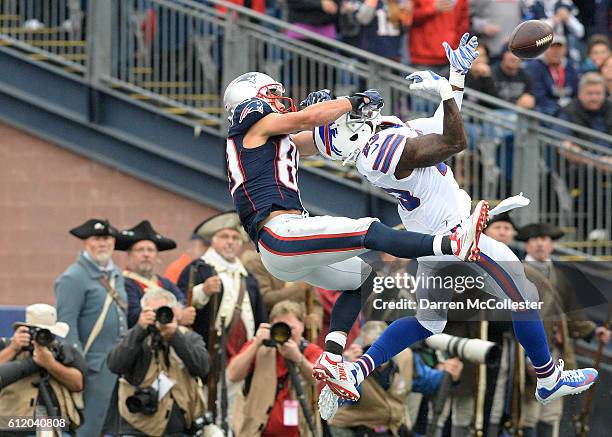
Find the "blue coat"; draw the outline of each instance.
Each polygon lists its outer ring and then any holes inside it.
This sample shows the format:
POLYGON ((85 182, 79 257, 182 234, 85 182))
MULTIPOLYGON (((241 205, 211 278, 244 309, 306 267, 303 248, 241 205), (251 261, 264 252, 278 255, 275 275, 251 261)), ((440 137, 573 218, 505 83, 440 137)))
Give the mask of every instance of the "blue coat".
MULTIPOLYGON (((542 60, 536 59, 526 64, 526 71, 532 82, 532 92, 536 101, 536 110, 555 117, 561 108, 560 96, 548 67, 542 60)), ((569 99, 576 96, 578 85, 578 75, 576 70, 569 61, 565 66, 565 85, 562 91, 564 97, 569 99)))
MULTIPOLYGON (((109 408, 116 408, 116 401, 112 397, 118 377, 108 369, 106 362, 108 353, 113 349, 119 337, 127 332, 127 321, 125 312, 113 301, 110 306, 102 328, 85 357, 88 369, 83 395, 85 407, 83 413, 83 422, 77 432, 77 436, 89 437, 100 435, 109 408)), ((65 340, 82 352, 96 321, 101 313, 107 292, 99 279, 103 274, 98 267, 81 253, 78 258, 55 282, 56 304, 58 319, 69 324, 70 330, 65 340)), ((123 277, 120 271, 116 268, 111 272, 115 279, 115 287, 123 302, 127 303, 123 277)))

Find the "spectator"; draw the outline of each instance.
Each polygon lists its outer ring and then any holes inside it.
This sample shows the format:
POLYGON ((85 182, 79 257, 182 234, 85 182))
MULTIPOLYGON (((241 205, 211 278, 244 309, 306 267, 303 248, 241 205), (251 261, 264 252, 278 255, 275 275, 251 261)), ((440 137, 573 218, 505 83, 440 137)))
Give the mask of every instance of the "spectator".
POLYGON ((309 298, 312 302, 312 312, 305 315, 305 327, 310 337, 311 341, 315 341, 320 331, 323 317, 323 309, 320 301, 319 296, 314 287, 304 282, 285 282, 278 279, 271 274, 264 266, 259 253, 253 250, 248 250, 243 253, 241 259, 247 271, 254 275, 259 285, 260 292, 267 309, 271 310, 274 305, 284 300, 288 300, 307 305, 309 298))
POLYGON ((528 18, 543 20, 550 24, 555 34, 564 36, 567 40, 568 50, 571 58, 576 61, 580 61, 580 54, 577 47, 577 42, 583 38, 585 33, 584 25, 576 18, 577 10, 571 0, 537 0, 529 7, 528 18))
MULTIPOLYGON (((479 44, 478 48, 479 56, 474 61, 471 68, 467 74, 465 83, 466 87, 492 96, 497 97, 497 89, 492 74, 492 70, 489 63, 488 52, 484 45, 479 44)), ((468 92, 465 99, 474 101, 484 106, 489 106, 486 102, 480 101, 468 92)))
POLYGON ((609 56, 602 64, 600 67, 600 72, 605 82, 607 95, 609 101, 612 97, 612 56, 609 56))
POLYGON ((571 63, 566 57, 567 51, 567 45, 565 37, 560 35, 556 35, 551 46, 544 52, 543 57, 529 62, 525 68, 531 80, 533 86, 532 91, 536 101, 536 105, 535 109, 549 115, 557 115, 561 107, 567 104, 576 94, 578 82, 578 75, 575 69, 571 63))
POLYGON ((164 276, 176 284, 178 281, 180 274, 187 265, 194 260, 199 258, 207 251, 207 246, 202 238, 198 233, 199 230, 202 223, 200 223, 195 229, 190 238, 188 245, 187 251, 181 254, 179 258, 169 264, 164 273, 164 276))
POLYGON ((501 61, 493 70, 492 75, 497 93, 497 97, 526 109, 533 109, 535 106, 535 99, 531 91, 531 80, 521 66, 522 60, 516 56, 506 47, 503 52, 501 61))
MULTIPOLYGON (((158 252, 176 248, 176 243, 172 240, 163 236, 153 229, 149 221, 145 220, 132 228, 121 231, 116 243, 115 250, 127 250, 127 268, 123 273, 128 301, 128 328, 132 327, 137 323, 140 313, 140 300, 147 291, 158 289, 164 289, 174 294, 181 305, 185 303, 185 295, 176 285, 169 280, 155 273, 155 268, 159 263, 158 252)), ((193 324, 195 317, 195 307, 184 308, 179 317, 179 322, 186 327, 193 324)))
POLYGON ((587 57, 584 61, 582 67, 582 72, 596 72, 610 55, 610 41, 607 36, 598 34, 599 35, 594 35, 589 39, 587 57))
MULTIPOLYGON (((337 35, 336 32, 336 25, 339 7, 339 0, 287 0, 288 16, 288 21, 297 27, 311 31, 328 38, 335 39, 337 35)), ((286 34, 291 38, 309 40, 301 34, 290 30, 286 34)), ((314 40, 309 42, 317 44, 314 40)))
POLYGON ((490 57, 493 62, 497 61, 503 54, 503 50, 508 38, 514 29, 522 21, 522 14, 523 0, 470 0, 469 2, 472 25, 472 31, 479 36, 479 40, 490 49, 490 57))
POLYGON ((55 282, 55 289, 58 319, 67 323, 70 328, 65 341, 84 355, 87 366, 87 377, 83 394, 84 407, 82 424, 77 431, 77 436, 90 437, 99 435, 103 432, 114 434, 117 421, 116 386, 117 376, 110 371, 106 364, 107 355, 114 346, 118 338, 127 331, 126 298, 123 276, 111 259, 118 231, 106 220, 91 219, 69 232, 83 241, 84 250, 80 253, 76 261, 66 269, 55 282))
POLYGON ((148 292, 142 297, 138 323, 127 332, 109 354, 108 365, 113 372, 121 376, 119 388, 119 410, 121 418, 120 435, 131 436, 184 436, 189 432, 195 419, 203 415, 205 407, 202 379, 206 378, 210 367, 210 358, 203 340, 200 335, 184 327, 178 327, 177 318, 180 314, 180 309, 175 295, 165 290, 156 289, 148 292), (156 311, 162 307, 170 308, 175 316, 168 324, 156 319, 156 311), (141 398, 141 407, 133 405, 133 395, 141 398), (153 402, 147 405, 147 391, 153 402), (164 380, 166 384, 166 393, 162 394, 164 380), (151 388, 156 391, 150 393, 151 388))
POLYGON ((448 60, 441 42, 447 41, 453 48, 457 46, 462 35, 469 30, 469 14, 467 0, 413 0, 413 22, 409 35, 409 52, 411 63, 417 70, 425 70, 429 69, 443 76, 448 76, 448 60))
MULTIPOLYGON (((347 402, 343 404, 329 423, 331 436, 348 437, 368 435, 385 436, 407 435, 412 425, 409 421, 405 408, 406 397, 410 394, 412 385, 414 363, 412 350, 407 348, 377 369, 365 379, 361 385, 361 397, 358 403, 347 402)), ((351 361, 356 361, 381 334, 387 326, 385 322, 379 321, 369 321, 362 326, 360 344, 353 343, 346 351, 345 358, 351 361)))
POLYGON ((283 301, 276 304, 270 313, 271 325, 263 322, 258 328, 256 336, 243 346, 241 350, 230 362, 227 371, 227 378, 233 382, 244 382, 243 390, 235 406, 233 429, 237 436, 274 436, 293 437, 308 435, 303 413, 297 405, 295 393, 294 382, 290 376, 287 366, 287 360, 292 362, 304 385, 312 387, 317 383, 312 376, 313 365, 322 352, 319 347, 306 341, 302 336, 304 328, 303 319, 303 309, 301 305, 290 301, 283 301), (269 343, 271 330, 280 323, 285 323, 290 329, 290 338, 284 342, 269 343), (296 422, 290 422, 288 409, 294 409, 296 422))
MULTIPOLYGON (((597 73, 590 72, 584 74, 580 80, 579 85, 579 89, 577 98, 573 100, 561 110, 560 118, 586 127, 606 133, 612 132, 612 102, 606 99, 606 91, 604 79, 597 73)), ((589 140, 591 136, 586 136, 580 133, 574 133, 575 136, 589 140)))
MULTIPOLYGON (((57 321, 56 308, 45 304, 36 304, 26 307, 26 321, 15 323, 15 333, 12 339, 0 338, 0 367, 17 361, 28 360, 33 362, 33 373, 21 375, 20 379, 5 386, 0 392, 0 410, 3 415, 17 417, 37 417, 50 416, 66 418, 66 428, 70 432, 64 432, 63 436, 72 436, 81 423, 81 418, 78 410, 81 406, 75 400, 75 395, 83 390, 87 367, 84 359, 78 350, 58 337, 66 337, 70 327, 65 323, 57 321), (31 334, 45 329, 54 337, 49 345, 42 345, 33 338, 31 334), (47 406, 53 410, 49 412, 39 392, 38 382, 45 384, 51 397, 52 405, 47 406)), ((11 432, 10 436, 32 434, 32 432, 15 433, 11 432)))
POLYGON ((360 0, 354 14, 360 26, 360 31, 357 40, 358 47, 373 53, 399 62, 401 61, 402 33, 412 23, 412 0, 360 0))
MULTIPOLYGON (((227 341, 223 351, 227 356, 228 361, 239 351, 245 343, 255 335, 256 329, 261 323, 267 321, 267 313, 255 277, 246 270, 239 258, 243 243, 248 240, 236 212, 227 212, 210 217, 200 227, 199 233, 210 247, 202 257, 189 264, 180 275, 178 285, 185 293, 189 288, 190 276, 193 276, 193 304, 197 310, 194 326, 194 330, 207 340, 210 353, 218 347, 222 332, 222 319, 225 323, 227 341)), ((218 357, 215 353, 211 374, 209 378, 209 387, 219 380, 220 372, 218 357)), ((228 410, 231 414, 232 406, 240 388, 238 384, 228 384, 228 410)), ((215 400, 216 390, 209 390, 209 405, 215 400)))

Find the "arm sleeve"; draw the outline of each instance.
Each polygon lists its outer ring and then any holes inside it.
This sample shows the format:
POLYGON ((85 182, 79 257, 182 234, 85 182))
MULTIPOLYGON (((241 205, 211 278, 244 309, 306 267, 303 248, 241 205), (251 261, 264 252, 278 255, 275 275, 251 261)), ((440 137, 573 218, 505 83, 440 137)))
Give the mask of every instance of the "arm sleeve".
POLYGON ((74 278, 68 275, 62 275, 55 283, 56 304, 57 314, 57 320, 62 321, 68 324, 70 329, 64 341, 77 349, 82 353, 83 345, 80 340, 79 327, 79 317, 84 301, 86 292, 74 278))
POLYGON ((149 332, 137 324, 124 335, 108 355, 107 362, 109 369, 114 373, 124 376, 131 385, 139 385, 143 380, 148 369, 151 358, 150 348, 144 346, 149 332))
MULTIPOLYGON (((128 327, 134 326, 138 321, 141 310, 140 301, 140 297, 137 292, 131 284, 126 283, 125 287, 127 296, 128 304, 128 313, 127 315, 128 327)), ((139 287, 136 285, 137 289, 139 287)))
POLYGON ((575 37, 580 39, 584 36, 585 30, 584 26, 574 15, 570 15, 570 17, 566 25, 569 30, 575 37))
POLYGON ((176 332, 170 339, 169 344, 174 349, 185 365, 190 374, 195 377, 206 378, 210 369, 210 357, 203 339, 201 336, 193 331, 187 331, 183 334, 178 328, 176 332))
POLYGON ((413 379, 412 391, 415 392, 430 395, 434 394, 438 388, 444 374, 444 371, 438 370, 430 367, 426 365, 418 354, 414 354, 415 373, 413 379))
MULTIPOLYGON (((414 129, 420 134, 423 135, 435 133, 436 134, 442 134, 443 130, 443 121, 444 113, 443 104, 442 101, 431 118, 422 118, 410 121, 407 124, 414 129)), ((459 109, 461 110, 462 101, 464 93, 463 91, 453 91, 453 95, 459 109)))

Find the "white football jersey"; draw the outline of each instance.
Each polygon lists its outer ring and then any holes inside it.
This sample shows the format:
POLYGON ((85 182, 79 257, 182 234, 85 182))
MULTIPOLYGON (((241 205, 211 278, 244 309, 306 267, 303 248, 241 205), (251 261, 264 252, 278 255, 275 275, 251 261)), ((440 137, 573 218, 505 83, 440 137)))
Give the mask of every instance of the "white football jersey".
POLYGON ((431 234, 440 234, 448 232, 470 214, 471 200, 468 194, 458 186, 450 167, 443 162, 431 167, 414 169, 408 178, 396 179, 394 173, 403 151, 407 138, 413 138, 422 134, 411 126, 412 122, 404 123, 397 117, 383 117, 383 130, 374 135, 358 156, 356 166, 359 172, 371 183, 381 188, 398 199, 398 213, 407 230, 431 234))

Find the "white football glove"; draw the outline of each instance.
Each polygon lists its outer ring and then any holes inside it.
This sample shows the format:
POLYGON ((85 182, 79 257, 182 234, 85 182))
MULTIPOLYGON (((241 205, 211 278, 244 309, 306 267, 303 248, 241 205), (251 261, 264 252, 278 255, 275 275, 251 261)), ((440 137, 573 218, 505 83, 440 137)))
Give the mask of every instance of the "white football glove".
POLYGON ((464 77, 469 71, 475 59, 479 56, 479 52, 476 49, 478 45, 478 39, 475 35, 470 38, 469 33, 465 33, 462 37, 458 47, 454 51, 446 41, 442 43, 450 65, 450 73, 449 80, 452 85, 463 88, 464 84, 464 77))
POLYGON ((427 70, 425 71, 418 71, 406 76, 406 80, 411 80, 414 82, 408 87, 412 90, 416 90, 427 91, 439 94, 443 101, 453 97, 452 88, 447 79, 431 71, 427 70))

